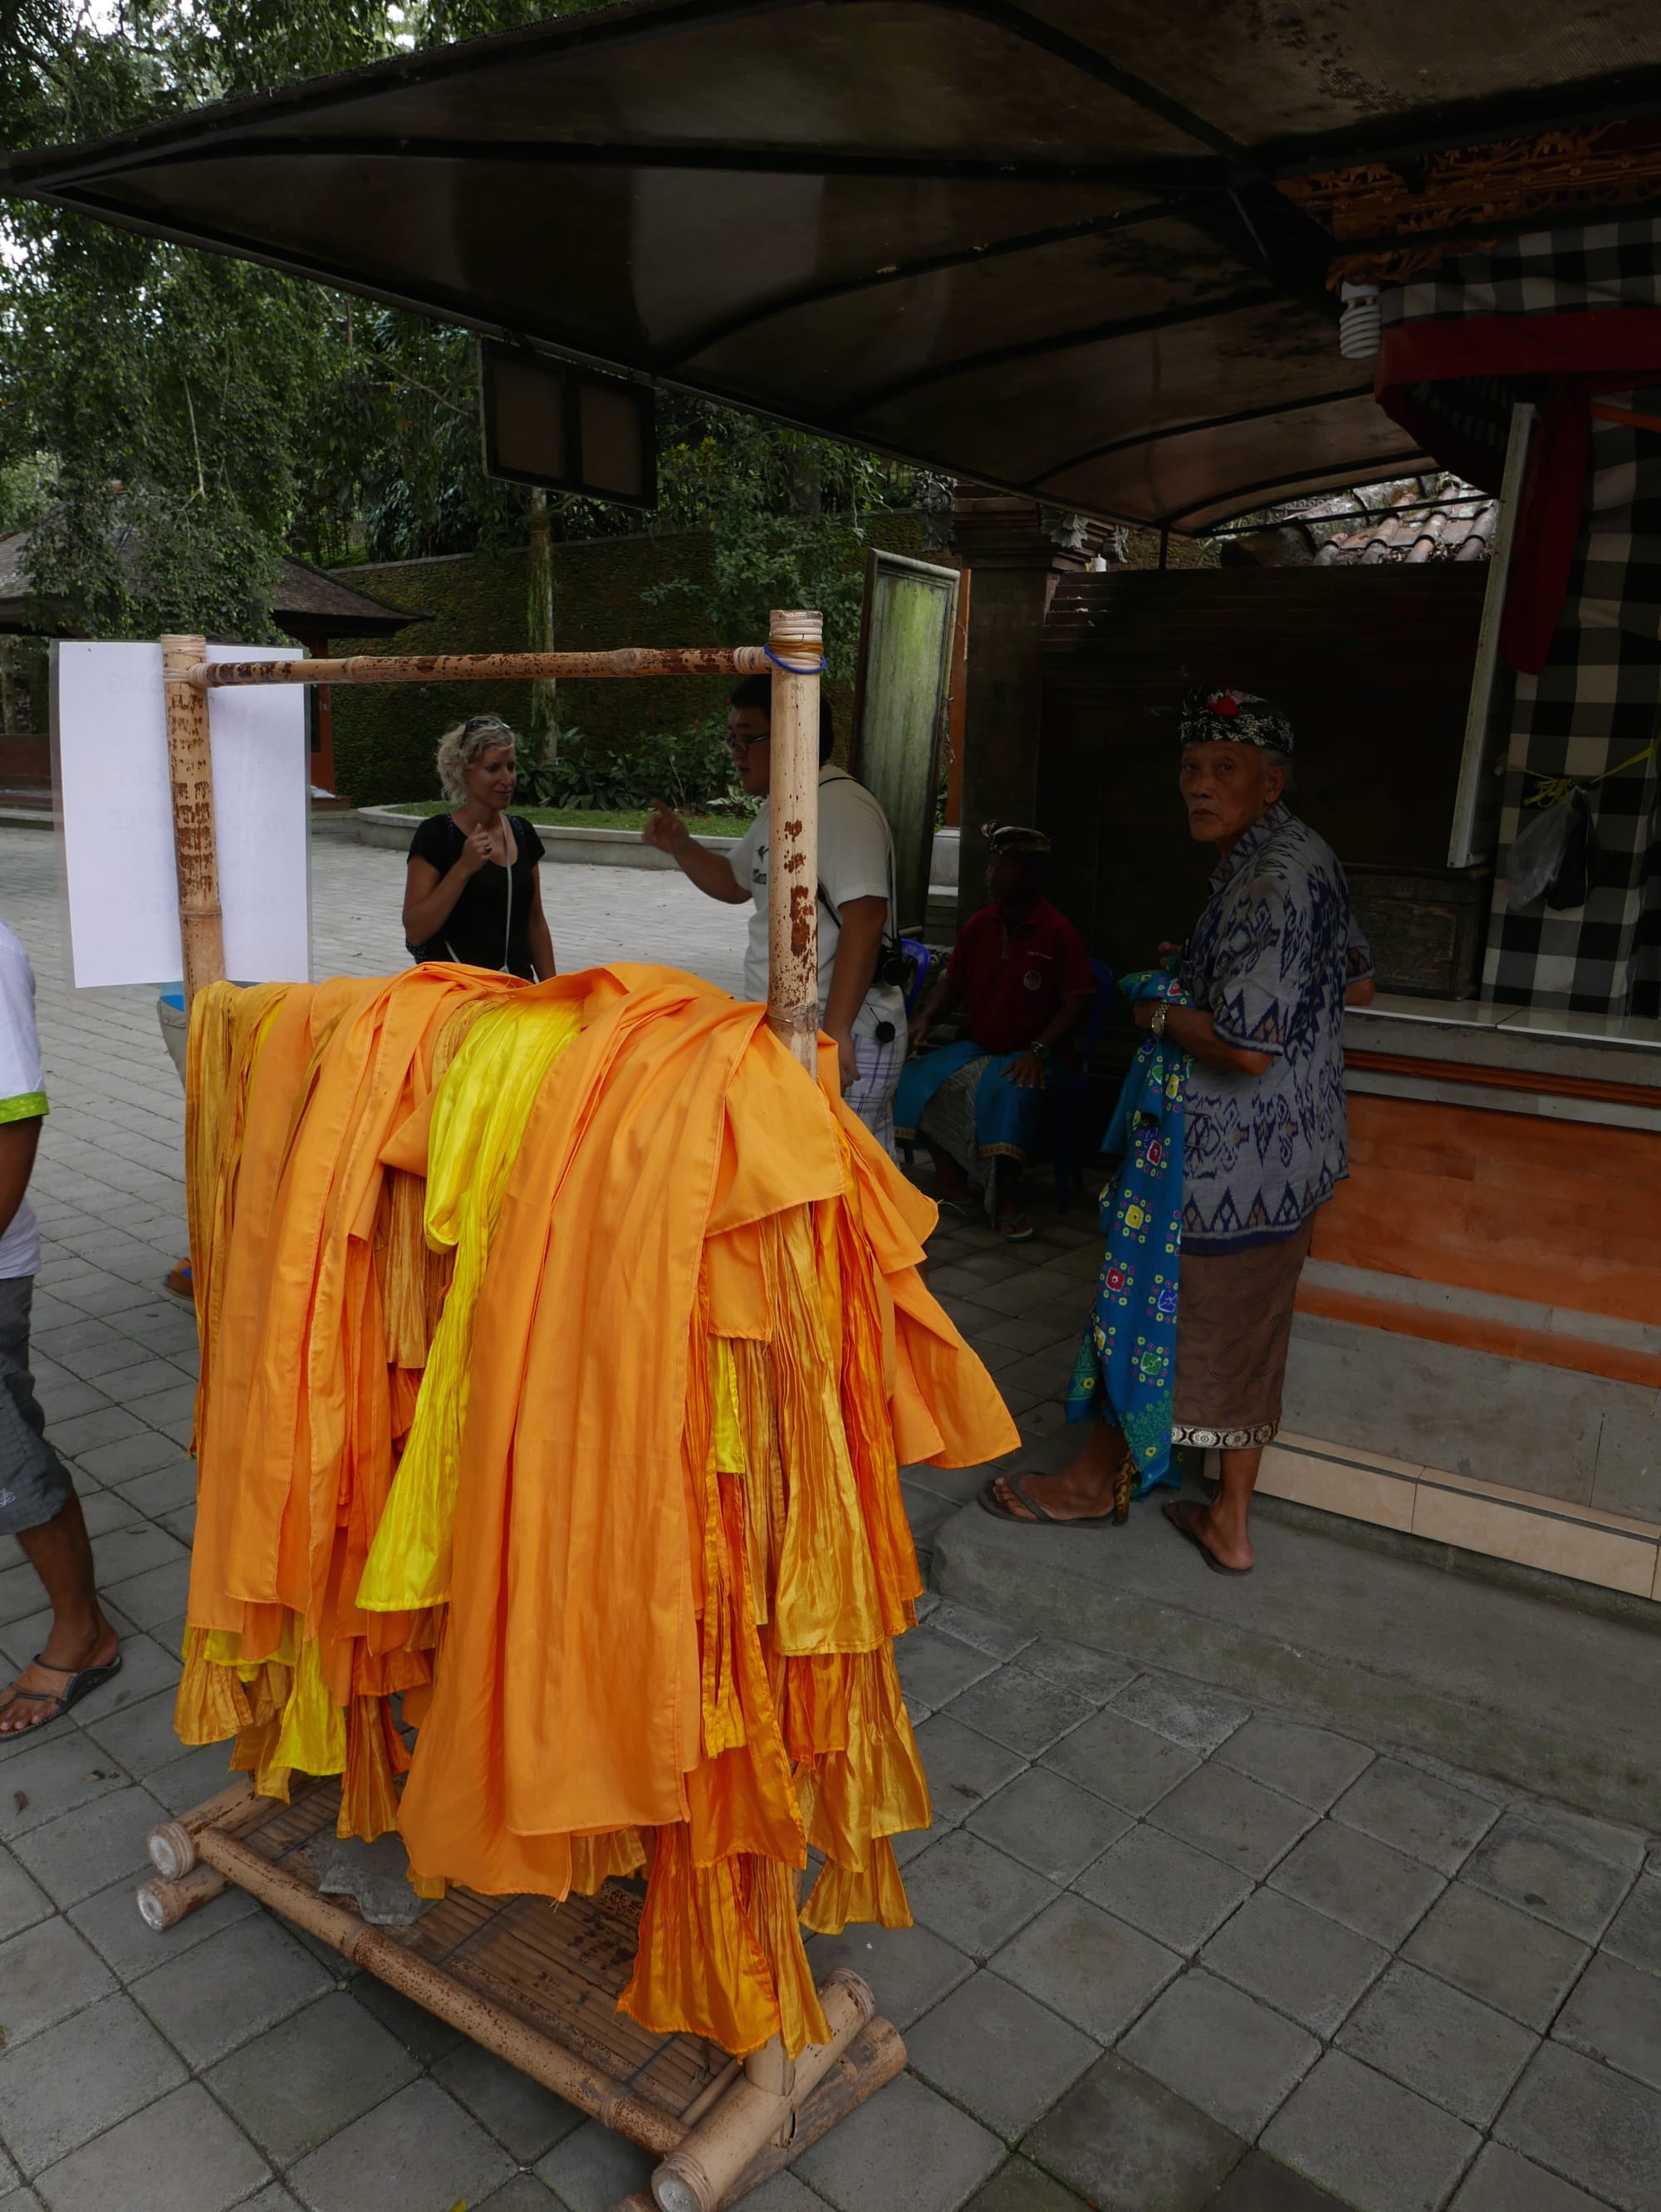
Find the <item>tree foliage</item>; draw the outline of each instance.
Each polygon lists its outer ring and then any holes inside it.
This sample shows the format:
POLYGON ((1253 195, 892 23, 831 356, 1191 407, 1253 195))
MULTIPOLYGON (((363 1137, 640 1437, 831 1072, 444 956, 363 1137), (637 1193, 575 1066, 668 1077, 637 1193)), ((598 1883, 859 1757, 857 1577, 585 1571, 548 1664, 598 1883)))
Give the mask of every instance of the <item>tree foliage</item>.
MULTIPOLYGON (((35 584, 93 634, 151 635, 174 627, 254 639, 267 634, 272 572, 284 550, 322 562, 403 558, 524 543, 528 528, 525 490, 484 477, 479 448, 475 362, 470 334, 244 263, 185 249, 17 199, 0 212, 0 526, 33 526, 35 584)), ((0 133, 12 148, 85 140, 194 106, 376 60, 395 51, 479 35, 591 7, 591 0, 0 0, 0 133)), ((727 632, 752 634, 770 605, 821 605, 851 635, 863 513, 912 495, 911 472, 705 404, 670 398, 662 407, 662 525, 716 530, 716 583, 702 610, 727 632)), ((552 498, 548 519, 554 537, 586 537, 646 526, 628 510, 552 498)))

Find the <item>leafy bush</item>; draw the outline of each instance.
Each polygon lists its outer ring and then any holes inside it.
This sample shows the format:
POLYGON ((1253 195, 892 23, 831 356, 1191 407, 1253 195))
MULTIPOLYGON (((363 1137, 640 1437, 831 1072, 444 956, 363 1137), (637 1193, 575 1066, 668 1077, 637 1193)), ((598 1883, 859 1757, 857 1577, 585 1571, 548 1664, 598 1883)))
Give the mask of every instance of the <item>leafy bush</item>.
POLYGON ((680 811, 749 813, 749 805, 737 791, 725 738, 725 715, 721 713, 679 731, 642 733, 625 750, 574 729, 561 732, 557 762, 524 764, 520 772, 520 798, 536 805, 598 811, 640 808, 654 799, 665 799, 680 811))

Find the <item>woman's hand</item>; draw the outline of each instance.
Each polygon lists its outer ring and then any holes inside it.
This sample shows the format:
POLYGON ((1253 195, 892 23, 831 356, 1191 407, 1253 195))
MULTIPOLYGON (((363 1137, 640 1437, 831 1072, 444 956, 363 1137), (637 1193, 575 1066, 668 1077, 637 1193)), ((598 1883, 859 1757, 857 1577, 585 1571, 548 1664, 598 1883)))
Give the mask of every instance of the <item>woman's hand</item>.
POLYGON ((495 859, 492 841, 488 832, 482 827, 475 830, 464 838, 461 854, 456 864, 467 877, 474 876, 495 859))
POLYGON ((1024 1052, 1003 1071, 1003 1079, 1021 1089, 1040 1089, 1043 1087, 1046 1075, 1045 1065, 1030 1051, 1024 1052))
POLYGON ((913 1052, 920 1051, 934 1025, 932 1015, 920 1010, 908 1024, 907 1036, 909 1049, 913 1052))

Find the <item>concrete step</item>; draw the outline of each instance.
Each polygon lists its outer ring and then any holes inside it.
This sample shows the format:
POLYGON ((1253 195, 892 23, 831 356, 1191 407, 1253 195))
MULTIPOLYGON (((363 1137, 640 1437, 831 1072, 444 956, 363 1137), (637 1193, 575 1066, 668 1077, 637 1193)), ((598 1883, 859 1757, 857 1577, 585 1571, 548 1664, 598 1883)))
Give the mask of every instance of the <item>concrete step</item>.
POLYGON ((1568 1806, 1661 1832, 1661 1633, 1625 1620, 1597 1617, 1548 1596, 1488 1585, 1415 1560, 1388 1557, 1311 1529, 1264 1519, 1255 1530, 1258 1567, 1239 1580, 1212 1574, 1163 1520, 1157 1498, 1133 1505, 1127 1525, 1080 1531, 1010 1527, 970 1504, 952 1513, 943 1493, 964 1494, 965 1477, 908 1470, 908 1491, 937 1481, 944 1516, 933 1531, 932 1584, 943 1594, 1020 1627, 1113 1653, 1329 1726, 1396 1742, 1568 1806))

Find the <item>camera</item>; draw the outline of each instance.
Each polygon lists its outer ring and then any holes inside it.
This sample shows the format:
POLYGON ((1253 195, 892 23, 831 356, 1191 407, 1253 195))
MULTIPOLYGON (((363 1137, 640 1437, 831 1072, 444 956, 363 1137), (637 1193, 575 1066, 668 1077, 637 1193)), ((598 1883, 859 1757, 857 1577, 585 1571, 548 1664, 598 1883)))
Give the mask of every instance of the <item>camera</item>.
POLYGON ((884 985, 906 990, 912 981, 912 961, 895 939, 884 939, 876 965, 876 980, 884 985))

